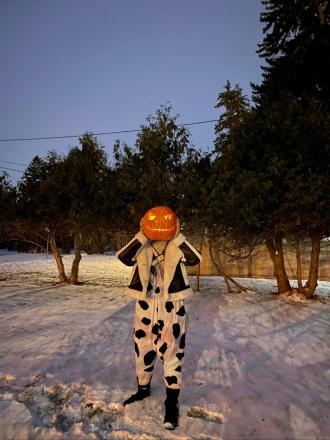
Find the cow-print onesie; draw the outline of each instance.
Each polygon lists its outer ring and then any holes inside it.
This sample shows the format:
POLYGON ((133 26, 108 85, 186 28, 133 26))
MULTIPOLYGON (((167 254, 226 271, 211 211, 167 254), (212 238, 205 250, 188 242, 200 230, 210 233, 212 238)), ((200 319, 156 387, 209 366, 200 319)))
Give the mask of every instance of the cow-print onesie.
POLYGON ((166 387, 181 389, 182 363, 184 355, 185 340, 185 336, 187 325, 187 316, 184 305, 183 300, 169 301, 164 300, 162 288, 163 281, 165 250, 168 242, 164 241, 156 241, 152 243, 154 250, 154 258, 151 270, 151 281, 154 288, 154 292, 152 296, 142 300, 137 300, 135 308, 134 335, 136 368, 137 380, 139 385, 148 385, 151 381, 154 365, 157 356, 162 360, 164 371, 164 380, 166 387))

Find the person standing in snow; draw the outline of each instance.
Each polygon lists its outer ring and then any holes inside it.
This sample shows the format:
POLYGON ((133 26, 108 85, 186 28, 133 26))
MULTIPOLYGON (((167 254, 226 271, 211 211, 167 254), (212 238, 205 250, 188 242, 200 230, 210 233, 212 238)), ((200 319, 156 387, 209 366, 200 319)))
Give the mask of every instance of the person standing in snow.
POLYGON ((178 425, 179 413, 178 399, 182 383, 182 364, 184 355, 185 339, 187 327, 187 316, 184 305, 183 300, 192 295, 193 291, 189 284, 186 267, 198 264, 202 259, 201 255, 186 239, 180 231, 180 225, 175 213, 169 207, 159 206, 148 210, 140 222, 141 228, 132 240, 119 250, 116 254, 120 261, 129 266, 133 266, 131 278, 125 293, 137 300, 135 307, 134 332, 135 357, 136 365, 137 392, 122 403, 127 405, 150 396, 150 385, 155 361, 157 356, 162 360, 166 392, 164 426, 168 429, 174 429, 178 425))

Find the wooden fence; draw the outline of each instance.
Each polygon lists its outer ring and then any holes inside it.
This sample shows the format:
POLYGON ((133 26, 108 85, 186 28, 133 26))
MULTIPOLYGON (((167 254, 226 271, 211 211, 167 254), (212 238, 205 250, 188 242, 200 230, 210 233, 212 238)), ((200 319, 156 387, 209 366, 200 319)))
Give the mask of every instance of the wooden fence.
MULTIPOLYGON (((253 251, 252 256, 231 261, 227 255, 221 252, 219 254, 219 259, 217 262, 229 276, 236 277, 265 278, 274 278, 274 271, 273 264, 268 253, 266 246, 260 246, 253 251)), ((319 267, 319 280, 330 280, 330 241, 323 241, 321 247, 319 267)), ((283 239, 285 265, 289 279, 296 279, 296 257, 294 245, 283 239)), ((200 266, 200 275, 205 276, 218 275, 217 270, 210 257, 208 239, 204 238, 201 251, 203 260, 200 266)), ((301 254, 302 278, 307 280, 309 268, 311 249, 311 242, 307 240, 301 243, 301 254)), ((117 250, 131 239, 133 234, 122 232, 112 235, 111 242, 109 245, 109 249, 117 250)), ((201 241, 199 236, 192 236, 187 235, 187 239, 199 250, 201 241)), ((189 269, 189 274, 192 275, 196 274, 198 270, 198 265, 189 269)))
MULTIPOLYGON (((230 258, 222 252, 219 252, 219 258, 217 262, 228 275, 235 277, 266 278, 274 278, 274 267, 266 247, 263 245, 255 249, 250 257, 230 261, 230 258)), ((323 241, 321 248, 319 266, 319 280, 330 280, 330 243, 323 241)), ((284 251, 285 265, 289 279, 297 279, 296 273, 297 269, 296 262, 296 255, 294 245, 284 241, 283 247, 284 251)), ((213 275, 217 275, 217 270, 210 257, 208 240, 204 239, 201 251, 203 258, 200 268, 200 275, 208 276, 213 275)), ((307 280, 310 262, 311 246, 311 242, 307 240, 301 243, 301 256, 302 278, 307 280)), ((190 242, 198 249, 200 246, 200 238, 194 237, 189 237, 190 242)), ((188 270, 191 275, 196 274, 198 269, 197 266, 188 270)))

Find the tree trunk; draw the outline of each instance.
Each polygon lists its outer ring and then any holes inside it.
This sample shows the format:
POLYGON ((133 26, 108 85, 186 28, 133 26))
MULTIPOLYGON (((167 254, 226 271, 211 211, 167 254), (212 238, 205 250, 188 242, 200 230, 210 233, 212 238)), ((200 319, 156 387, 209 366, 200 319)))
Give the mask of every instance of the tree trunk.
MULTIPOLYGON (((197 270, 196 279, 196 290, 199 291, 200 287, 200 269, 201 263, 199 262, 197 270)), ((203 243, 203 235, 201 235, 200 242, 200 252, 202 255, 203 243)))
POLYGON ((230 284, 228 280, 228 277, 225 276, 223 277, 226 285, 227 291, 228 294, 233 292, 230 286, 230 284))
POLYGON ((213 254, 212 247, 212 240, 209 239, 209 249, 211 260, 215 266, 219 275, 223 277, 227 288, 227 293, 232 293, 232 290, 230 286, 229 281, 231 281, 239 290, 247 292, 247 291, 251 290, 241 285, 236 281, 232 278, 227 275, 220 267, 216 261, 213 254))
POLYGON ((295 240, 296 259, 297 263, 297 278, 298 288, 299 292, 303 292, 302 281, 301 261, 300 245, 300 241, 297 237, 295 240))
POLYGON ((312 243, 311 258, 309 272, 308 279, 305 286, 305 296, 308 298, 312 298, 314 294, 315 288, 317 287, 318 283, 317 284, 318 276, 319 260, 321 241, 322 235, 313 235, 311 237, 312 243))
POLYGON ((65 273, 65 270, 62 258, 58 249, 55 238, 55 231, 50 231, 49 236, 49 243, 51 250, 52 253, 56 262, 57 267, 59 275, 60 282, 63 283, 67 282, 67 277, 65 273))
POLYGON ((317 12, 320 24, 320 25, 324 25, 326 24, 325 15, 324 7, 322 3, 322 0, 315 0, 315 4, 317 8, 317 12))
POLYGON ((80 234, 79 230, 75 230, 74 233, 74 244, 75 256, 72 264, 70 277, 68 281, 72 284, 78 284, 78 278, 79 264, 81 259, 80 244, 81 240, 80 238, 80 234))
POLYGON ((274 274, 276 278, 277 282, 278 292, 279 294, 288 291, 292 290, 289 280, 286 273, 284 261, 283 250, 282 237, 275 237, 275 239, 271 238, 267 238, 266 241, 267 248, 274 265, 274 274))

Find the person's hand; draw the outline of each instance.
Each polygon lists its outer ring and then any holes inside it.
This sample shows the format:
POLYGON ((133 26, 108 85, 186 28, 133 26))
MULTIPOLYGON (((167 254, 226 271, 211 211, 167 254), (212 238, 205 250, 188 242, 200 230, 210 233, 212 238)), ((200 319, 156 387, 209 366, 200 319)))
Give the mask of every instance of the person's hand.
POLYGON ((144 217, 142 217, 140 221, 140 228, 139 233, 142 233, 144 237, 145 237, 147 241, 151 241, 150 240, 147 236, 144 231, 144 217))
POLYGON ((142 217, 140 221, 140 231, 143 232, 143 223, 144 217, 142 217))
POLYGON ((177 225, 175 234, 173 238, 177 237, 181 231, 180 222, 178 216, 177 219, 177 223, 176 221, 177 225))

